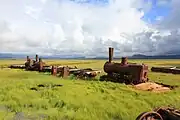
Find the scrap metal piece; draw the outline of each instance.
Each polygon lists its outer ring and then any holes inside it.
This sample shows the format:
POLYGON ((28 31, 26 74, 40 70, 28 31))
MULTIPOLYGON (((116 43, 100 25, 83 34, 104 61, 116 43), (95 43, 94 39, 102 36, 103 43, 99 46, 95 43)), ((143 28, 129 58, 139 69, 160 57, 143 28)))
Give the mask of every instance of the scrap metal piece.
POLYGON ((56 76, 57 74, 57 67, 53 66, 52 65, 51 74, 51 75, 56 76))
POLYGON ((70 74, 72 74, 76 76, 78 78, 82 79, 93 78, 97 76, 97 74, 101 73, 101 71, 99 70, 92 70, 91 68, 87 68, 85 69, 70 69, 70 74))
POLYGON ((43 63, 41 58, 39 58, 39 62, 38 69, 40 73, 43 69, 43 67, 44 63, 43 63))
POLYGON ((180 120, 180 110, 174 109, 176 108, 168 107, 161 107, 153 110, 155 111, 161 115, 163 119, 164 120, 180 120))
POLYGON ((63 66, 62 71, 60 74, 61 77, 66 78, 70 75, 69 68, 70 67, 64 67, 63 66))
POLYGON ((16 64, 18 65, 12 65, 8 66, 8 68, 19 69, 25 69, 25 65, 20 65, 16 64))
POLYGON ((149 112, 144 112, 139 115, 136 119, 137 120, 180 120, 180 110, 174 109, 176 108, 168 107, 158 107, 160 108, 155 108, 153 111, 149 112))
POLYGON ((180 74, 180 69, 179 69, 176 67, 152 67, 151 70, 152 72, 156 72, 169 73, 176 74, 180 74))

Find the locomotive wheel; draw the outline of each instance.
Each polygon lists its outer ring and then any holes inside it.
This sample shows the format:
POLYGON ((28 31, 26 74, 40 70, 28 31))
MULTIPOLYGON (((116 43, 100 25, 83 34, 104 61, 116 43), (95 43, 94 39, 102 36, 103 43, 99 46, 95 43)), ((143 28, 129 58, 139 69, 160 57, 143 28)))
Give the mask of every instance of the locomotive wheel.
POLYGON ((99 82, 100 81, 113 81, 113 78, 107 75, 104 75, 100 76, 99 82))
POLYGON ((140 114, 136 119, 137 120, 163 120, 163 119, 159 113, 155 112, 144 112, 140 114))
POLYGON ((105 81, 105 80, 107 76, 108 75, 102 75, 104 76, 100 76, 99 81, 105 81))

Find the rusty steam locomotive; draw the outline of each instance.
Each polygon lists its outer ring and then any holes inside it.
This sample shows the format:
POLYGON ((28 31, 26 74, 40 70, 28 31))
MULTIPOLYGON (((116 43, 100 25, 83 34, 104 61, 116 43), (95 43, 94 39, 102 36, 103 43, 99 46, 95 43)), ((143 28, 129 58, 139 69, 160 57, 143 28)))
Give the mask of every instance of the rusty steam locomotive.
POLYGON ((128 61, 127 57, 122 57, 121 63, 117 63, 113 62, 112 63, 113 55, 114 48, 109 48, 109 61, 107 61, 104 65, 104 72, 108 73, 107 74, 100 77, 100 81, 109 81, 122 83, 129 84, 136 84, 143 83, 148 81, 148 66, 144 64, 128 63, 128 61))

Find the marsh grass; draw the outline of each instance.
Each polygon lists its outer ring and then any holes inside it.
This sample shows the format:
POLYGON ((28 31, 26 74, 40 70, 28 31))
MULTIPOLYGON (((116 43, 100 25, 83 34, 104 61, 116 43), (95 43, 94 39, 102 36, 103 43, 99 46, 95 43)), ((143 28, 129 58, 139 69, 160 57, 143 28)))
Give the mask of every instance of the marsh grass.
MULTIPOLYGON (((0 119, 10 120, 13 119, 35 119, 42 120, 40 119, 59 120, 126 120, 133 120, 141 113, 145 111, 149 111, 153 108, 166 105, 175 106, 176 108, 180 108, 180 88, 164 93, 155 93, 148 91, 142 91, 134 89, 131 85, 127 85, 109 82, 102 82, 98 81, 99 76, 94 80, 83 80, 75 79, 74 75, 66 79, 61 78, 52 76, 46 73, 30 72, 21 70, 7 69, 0 69, 0 119), (42 85, 45 87, 38 87, 38 85, 42 85), (51 87, 54 85, 61 85, 59 86, 51 87), (30 88, 37 88, 34 90, 30 88)), ((72 66, 76 66, 82 68, 87 68, 102 69, 103 65, 105 61, 101 60, 68 60, 46 60, 45 62, 48 64, 62 65, 64 64, 72 66)), ((148 75, 151 81, 162 82, 166 84, 175 85, 180 86, 180 75, 176 75, 160 73, 156 73, 150 72, 148 75)), ((169 65, 172 64, 180 65, 180 62, 177 60, 131 60, 131 62, 144 63, 149 65, 150 67, 165 64, 169 65)), ((0 66, 6 66, 12 64, 22 64, 25 62, 22 60, 0 60, 0 66)))

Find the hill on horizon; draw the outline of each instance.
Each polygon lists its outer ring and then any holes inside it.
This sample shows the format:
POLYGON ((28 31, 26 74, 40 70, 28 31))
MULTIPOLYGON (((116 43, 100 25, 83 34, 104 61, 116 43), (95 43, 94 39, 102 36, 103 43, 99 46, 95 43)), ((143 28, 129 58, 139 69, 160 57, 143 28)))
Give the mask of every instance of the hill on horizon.
MULTIPOLYGON (((126 56, 130 59, 180 59, 180 54, 176 54, 164 55, 157 55, 151 56, 140 54, 135 54, 132 56, 126 56)), ((86 56, 74 55, 50 55, 52 56, 44 55, 40 56, 42 55, 38 56, 41 57, 44 59, 106 59, 109 57, 99 57, 87 58, 86 56)), ((0 59, 22 59, 26 58, 27 54, 20 54, 6 53, 0 53, 0 59)), ((33 58, 36 56, 33 54, 28 54, 31 58, 33 58)), ((118 59, 121 57, 113 57, 113 59, 118 59)))

